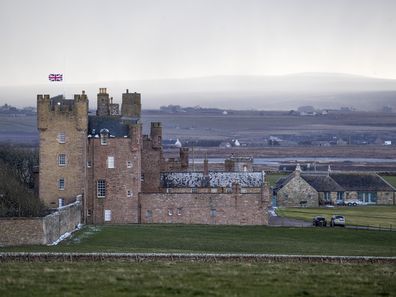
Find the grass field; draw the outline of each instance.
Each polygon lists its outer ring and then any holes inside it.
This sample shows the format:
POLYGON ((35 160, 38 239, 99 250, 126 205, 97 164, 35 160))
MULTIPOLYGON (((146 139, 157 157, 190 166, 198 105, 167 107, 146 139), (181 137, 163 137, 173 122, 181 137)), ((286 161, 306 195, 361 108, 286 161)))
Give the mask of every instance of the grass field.
POLYGON ((396 187, 396 176, 382 176, 383 180, 384 179, 393 186, 396 187))
POLYGON ((273 228, 262 226, 216 226, 194 225, 121 225, 117 226, 103 226, 99 227, 89 226, 77 232, 69 239, 56 246, 36 246, 0 248, 0 252, 9 251, 42 251, 65 252, 185 252, 208 253, 262 253, 287 254, 348 255, 396 256, 396 232, 373 231, 336 228, 273 228))
POLYGON ((361 206, 357 207, 346 207, 324 208, 278 208, 276 211, 278 215, 289 218, 300 219, 307 221, 311 221, 314 216, 320 215, 325 216, 329 223, 332 215, 337 214, 345 216, 347 226, 348 225, 369 226, 387 228, 391 227, 396 228, 396 206, 361 206))
POLYGON ((268 180, 269 185, 273 187, 280 178, 287 176, 287 174, 275 173, 273 174, 267 174, 266 177, 267 182, 268 180))
POLYGON ((197 296, 347 296, 395 296, 396 286, 395 267, 391 265, 319 264, 273 263, 228 263, 224 262, 212 263, 170 262, 163 261, 155 262, 133 263, 118 261, 114 262, 82 262, 0 263, 0 296, 41 296, 197 296))

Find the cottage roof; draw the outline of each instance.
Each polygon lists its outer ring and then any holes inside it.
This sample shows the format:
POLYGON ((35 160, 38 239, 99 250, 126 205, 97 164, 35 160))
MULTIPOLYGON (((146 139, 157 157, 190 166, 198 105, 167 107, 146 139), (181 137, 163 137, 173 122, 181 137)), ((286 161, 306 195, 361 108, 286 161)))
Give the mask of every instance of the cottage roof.
POLYGON ((89 116, 88 121, 88 134, 94 135, 99 134, 102 129, 107 129, 112 136, 119 137, 123 137, 129 134, 129 129, 128 125, 123 122, 120 116, 89 116))
POLYGON ((320 192, 340 192, 344 191, 344 188, 340 186, 337 182, 327 175, 308 175, 304 174, 300 176, 311 186, 317 191, 320 192))
POLYGON ((209 172, 207 177, 203 172, 161 172, 161 186, 165 188, 182 188, 211 187, 211 188, 224 187, 231 188, 233 183, 238 183, 242 187, 261 187, 264 182, 264 177, 262 172, 209 172))
POLYGON ((395 191, 396 189, 383 180, 381 177, 376 174, 370 173, 331 173, 330 176, 334 180, 347 191, 395 191))

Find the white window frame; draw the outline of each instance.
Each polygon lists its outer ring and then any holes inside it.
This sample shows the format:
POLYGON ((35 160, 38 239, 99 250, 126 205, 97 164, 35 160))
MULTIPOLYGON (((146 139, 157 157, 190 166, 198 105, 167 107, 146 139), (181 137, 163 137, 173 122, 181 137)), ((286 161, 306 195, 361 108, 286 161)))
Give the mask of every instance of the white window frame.
POLYGON ((127 190, 127 197, 133 197, 133 192, 131 190, 127 190))
POLYGON ((104 179, 101 179, 97 180, 97 197, 100 198, 105 198, 106 196, 106 181, 104 179))
POLYGON ((62 144, 66 143, 66 139, 65 132, 59 132, 58 134, 58 138, 57 136, 58 143, 62 144))
POLYGON ((66 156, 66 154, 58 154, 58 166, 66 166, 67 161, 66 156))
POLYGON ((115 160, 114 156, 108 156, 107 159, 107 168, 114 169, 115 167, 115 160))
POLYGON ((110 222, 112 219, 112 211, 108 209, 105 209, 104 212, 104 221, 106 222, 110 222))
POLYGON ((127 168, 132 168, 133 165, 131 164, 133 164, 132 161, 127 161, 127 168))
POLYGON ((58 181, 58 189, 61 190, 65 190, 65 180, 62 176, 62 178, 59 178, 58 181))

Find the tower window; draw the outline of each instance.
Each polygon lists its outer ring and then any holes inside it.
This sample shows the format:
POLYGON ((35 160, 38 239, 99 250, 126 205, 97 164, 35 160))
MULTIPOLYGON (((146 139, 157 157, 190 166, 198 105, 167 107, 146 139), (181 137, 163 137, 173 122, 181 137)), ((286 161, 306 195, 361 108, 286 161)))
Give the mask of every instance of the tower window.
POLYGON ((60 190, 64 190, 65 188, 65 182, 64 178, 60 178, 58 181, 58 189, 60 190))
POLYGON ((127 168, 132 168, 132 161, 127 161, 127 168))
POLYGON ((110 168, 115 168, 114 160, 114 156, 108 156, 107 161, 107 167, 110 168))
POLYGON ((64 154, 59 154, 58 157, 58 165, 61 166, 65 166, 66 164, 66 155, 64 154))
POLYGON ((97 197, 100 198, 104 198, 106 195, 106 184, 105 180, 101 179, 97 181, 97 197))
POLYGON ((65 143, 65 134, 64 132, 60 132, 58 135, 58 142, 62 144, 65 143))
POLYGON ((127 193, 127 197, 132 197, 133 195, 132 191, 130 190, 128 190, 127 193))
POLYGON ((101 141, 101 145, 106 145, 108 144, 109 130, 107 129, 101 129, 100 134, 101 141))

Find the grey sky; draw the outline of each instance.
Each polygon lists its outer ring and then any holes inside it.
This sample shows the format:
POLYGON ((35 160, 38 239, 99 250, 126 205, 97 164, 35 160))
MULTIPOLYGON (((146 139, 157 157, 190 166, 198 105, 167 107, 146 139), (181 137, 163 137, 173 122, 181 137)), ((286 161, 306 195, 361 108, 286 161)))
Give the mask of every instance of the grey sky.
POLYGON ((64 73, 66 82, 72 83, 161 78, 178 78, 217 75, 273 75, 300 72, 338 72, 396 79, 396 0, 190 0, 72 0, 56 1, 38 0, 34 1, 0 0, 0 86, 48 83, 48 73, 57 72, 64 73))

